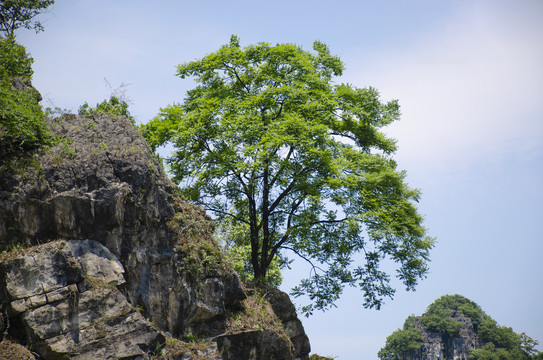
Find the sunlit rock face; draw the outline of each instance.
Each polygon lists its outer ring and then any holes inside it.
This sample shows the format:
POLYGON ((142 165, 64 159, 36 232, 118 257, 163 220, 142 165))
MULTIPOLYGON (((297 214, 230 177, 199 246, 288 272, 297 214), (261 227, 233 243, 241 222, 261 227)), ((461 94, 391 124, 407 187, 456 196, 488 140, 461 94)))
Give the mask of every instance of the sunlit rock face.
POLYGON ((201 346, 207 349, 184 351, 176 347, 179 358, 237 359, 240 353, 227 349, 225 344, 240 341, 255 344, 252 349, 280 349, 285 359, 308 359, 309 343, 287 295, 277 297, 274 303, 291 308, 283 321, 288 338, 250 331, 233 334, 227 330, 229 314, 244 310, 241 303, 247 297, 239 278, 222 259, 219 249, 211 237, 213 226, 209 217, 200 209, 180 201, 174 184, 169 181, 144 140, 127 118, 89 117, 66 115, 52 122, 53 131, 62 140, 53 147, 31 154, 0 160, 0 251, 5 251, 0 260, 0 278, 2 282, 0 327, 12 338, 36 351, 44 359, 70 358, 85 359, 148 358, 165 355, 166 338, 182 338, 187 335, 203 339, 221 339, 201 346), (214 259, 212 265, 201 261, 210 257, 214 259))
POLYGON ((480 345, 472 323, 471 319, 458 311, 454 311, 450 317, 463 325, 456 337, 447 337, 440 333, 426 330, 420 321, 420 317, 415 317, 415 326, 419 329, 422 336, 422 341, 419 350, 407 355, 399 356, 403 360, 440 360, 444 359, 459 360, 464 360, 468 359, 471 350, 479 348, 480 345))

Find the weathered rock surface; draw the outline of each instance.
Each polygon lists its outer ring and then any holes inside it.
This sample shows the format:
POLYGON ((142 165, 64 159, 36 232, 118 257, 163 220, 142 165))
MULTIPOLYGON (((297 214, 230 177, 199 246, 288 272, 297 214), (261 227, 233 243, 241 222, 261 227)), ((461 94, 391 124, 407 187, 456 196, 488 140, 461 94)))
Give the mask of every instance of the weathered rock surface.
POLYGON ((310 351, 310 344, 301 322, 297 316, 295 308, 287 294, 273 287, 269 287, 266 291, 266 298, 270 303, 274 312, 281 321, 287 335, 291 340, 295 350, 296 358, 303 360, 308 359, 308 355, 310 351))
POLYGON ((189 334, 198 338, 218 338, 195 353, 179 351, 179 358, 240 359, 250 358, 226 343, 250 343, 265 352, 273 341, 276 347, 295 350, 285 352, 285 358, 307 359, 309 343, 287 295, 282 294, 269 299, 274 308, 290 307, 281 318, 290 340, 264 332, 240 334, 227 341, 220 337, 227 331, 227 314, 241 310, 241 302, 246 296, 238 276, 222 261, 220 252, 211 237, 212 223, 202 210, 180 202, 176 195, 176 188, 167 178, 142 137, 126 118, 86 117, 67 115, 53 123, 54 132, 64 140, 52 148, 30 156, 0 160, 0 249, 8 252, 0 258, 0 277, 2 284, 0 327, 12 338, 32 347, 43 359, 98 359, 115 358, 146 359, 162 349, 166 337, 181 338, 189 334))
POLYGON ((115 286, 125 283, 122 264, 104 246, 94 240, 77 240, 67 241, 59 240, 27 250, 10 259, 6 259, 2 262, 1 281, 5 286, 2 303, 8 304, 7 313, 11 316, 10 327, 12 333, 23 338, 25 343, 33 344, 38 353, 45 358, 55 358, 71 354, 73 359, 120 358, 142 356, 148 353, 164 340, 160 332, 131 307, 126 298, 115 286))
POLYGON ((421 331, 423 338, 423 342, 420 351, 420 356, 414 359, 440 359, 463 360, 467 359, 471 350, 479 347, 479 342, 470 318, 459 312, 456 311, 451 314, 451 318, 463 324, 459 332, 458 336, 451 338, 447 337, 443 337, 441 333, 431 332, 425 330, 422 324, 418 321, 417 326, 421 331))
POLYGON ((439 332, 434 332, 426 330, 421 322, 419 317, 414 318, 416 328, 419 329, 422 339, 419 350, 407 355, 399 355, 400 360, 439 360, 443 359, 458 360, 467 360, 471 350, 479 348, 480 344, 472 323, 471 319, 458 311, 455 311, 449 316, 454 320, 459 322, 463 325, 456 337, 448 337, 439 332))
POLYGON ((267 330, 253 330, 246 332, 221 336, 217 337, 217 343, 223 359, 270 360, 285 360, 292 359, 292 351, 288 342, 286 342, 275 332, 267 330))

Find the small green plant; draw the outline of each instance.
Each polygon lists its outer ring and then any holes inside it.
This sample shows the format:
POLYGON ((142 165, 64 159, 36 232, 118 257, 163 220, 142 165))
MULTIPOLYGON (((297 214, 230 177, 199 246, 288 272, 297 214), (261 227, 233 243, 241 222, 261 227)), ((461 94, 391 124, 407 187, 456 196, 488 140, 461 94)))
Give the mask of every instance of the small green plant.
POLYGON ((43 171, 40 163, 33 154, 27 153, 21 153, 10 157, 9 162, 4 163, 0 165, 0 172, 9 171, 13 173, 13 174, 22 175, 26 178, 35 170, 41 175, 43 175, 43 171))
POLYGON ((12 243, 8 244, 2 252, 2 254, 7 254, 15 251, 16 252, 24 249, 28 246, 26 244, 22 242, 17 242, 19 243, 12 243))
POLYGON ((63 108, 56 106, 53 105, 52 107, 46 107, 44 110, 44 114, 46 118, 51 119, 55 119, 67 114, 72 114, 72 112, 68 109, 63 108))
POLYGON ((183 337, 183 341, 187 342, 188 343, 203 343, 207 341, 208 340, 204 339, 198 337, 190 332, 184 336, 183 337))
POLYGON ((177 234, 178 239, 176 249, 181 254, 180 266, 180 270, 185 271, 195 277, 203 275, 207 275, 220 272, 224 269, 224 263, 220 249, 213 239, 213 224, 201 209, 191 205, 180 203, 181 211, 177 212, 167 224, 172 231, 177 234))
POLYGON ((204 240, 200 242, 186 242, 178 245, 177 250, 184 254, 184 255, 180 261, 180 269, 187 272, 195 277, 199 275, 204 276, 220 271, 222 269, 221 265, 222 261, 220 252, 217 246, 204 240))
POLYGON ((163 355, 163 351, 165 347, 166 343, 165 342, 163 343, 158 342, 155 347, 155 349, 151 352, 150 357, 150 359, 157 359, 163 355))
POLYGON ((74 160, 76 157, 76 153, 72 146, 73 142, 69 139, 64 139, 64 141, 62 141, 62 144, 60 150, 61 155, 65 158, 70 160, 74 160))
POLYGON ((53 158, 55 163, 59 164, 66 160, 74 160, 77 156, 77 155, 73 146, 73 140, 70 138, 61 138, 58 144, 53 152, 53 158))

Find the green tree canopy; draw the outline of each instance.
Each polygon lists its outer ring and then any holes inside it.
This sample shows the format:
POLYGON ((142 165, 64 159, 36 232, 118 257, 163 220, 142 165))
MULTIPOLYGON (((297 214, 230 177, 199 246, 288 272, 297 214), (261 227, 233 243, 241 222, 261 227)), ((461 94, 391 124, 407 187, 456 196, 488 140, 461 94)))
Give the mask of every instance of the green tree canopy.
POLYGON ((54 3, 54 0, 2 0, 0 3, 0 31, 9 36, 13 35, 14 31, 22 27, 28 29, 34 29, 36 32, 43 31, 43 27, 40 22, 33 19, 39 14, 54 3))
POLYGON ((359 286, 365 299, 364 306, 380 308, 384 298, 393 296, 394 290, 390 285, 390 275, 379 268, 383 259, 388 258, 397 264, 396 274, 410 291, 425 276, 433 239, 427 236, 416 208, 420 193, 405 183, 405 173, 396 169, 392 155, 396 149, 395 142, 380 130, 400 117, 398 101, 382 102, 377 89, 357 88, 348 84, 334 84, 333 78, 342 74, 344 65, 322 42, 315 42, 311 53, 294 44, 258 44, 242 48, 237 37, 232 36, 230 43, 201 59, 179 65, 176 74, 182 78, 193 77, 198 85, 187 93, 184 102, 163 108, 158 116, 146 125, 143 132, 152 148, 172 143, 176 151, 166 161, 185 198, 206 208, 220 222, 227 218, 243 225, 251 248, 250 261, 255 280, 264 281, 273 260, 280 254, 295 254, 312 264, 312 271, 294 290, 295 295, 307 294, 312 303, 303 309, 309 314, 314 308, 325 309, 333 305, 345 286, 359 286))

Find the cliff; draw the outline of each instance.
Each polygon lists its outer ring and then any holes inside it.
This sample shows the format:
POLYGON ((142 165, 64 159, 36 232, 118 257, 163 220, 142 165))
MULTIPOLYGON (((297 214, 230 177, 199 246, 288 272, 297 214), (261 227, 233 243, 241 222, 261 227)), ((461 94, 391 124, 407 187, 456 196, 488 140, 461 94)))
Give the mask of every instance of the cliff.
POLYGON ((0 330, 3 340, 0 344, 0 359, 241 359, 308 359, 309 341, 287 295, 273 288, 250 288, 243 284, 225 260, 212 237, 213 223, 203 210, 180 201, 174 184, 170 182, 144 140, 128 119, 121 117, 66 115, 52 122, 53 134, 61 139, 55 146, 35 152, 14 155, 0 160, 0 252, 0 330))

